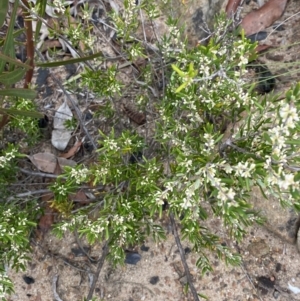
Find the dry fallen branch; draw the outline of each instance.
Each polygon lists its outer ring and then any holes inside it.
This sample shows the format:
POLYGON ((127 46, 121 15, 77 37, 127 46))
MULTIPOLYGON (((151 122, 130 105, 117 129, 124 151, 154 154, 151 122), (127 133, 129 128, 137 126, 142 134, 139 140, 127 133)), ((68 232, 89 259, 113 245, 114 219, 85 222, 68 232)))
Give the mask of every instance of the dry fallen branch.
POLYGON ((59 296, 56 289, 58 279, 58 275, 55 275, 52 280, 52 286, 54 298, 57 301, 63 301, 59 296))
POLYGON ((184 268, 187 279, 188 284, 192 294, 195 301, 199 301, 199 297, 192 281, 192 278, 186 260, 183 248, 182 247, 180 239, 178 235, 177 229, 173 214, 171 212, 170 215, 170 219, 173 231, 173 233, 177 246, 178 247, 182 263, 183 263, 184 268))
POLYGON ((108 242, 106 242, 103 248, 103 251, 98 263, 97 269, 94 275, 92 283, 87 297, 86 300, 89 301, 91 300, 96 286, 97 280, 98 282, 99 275, 103 266, 105 259, 109 251, 108 242))

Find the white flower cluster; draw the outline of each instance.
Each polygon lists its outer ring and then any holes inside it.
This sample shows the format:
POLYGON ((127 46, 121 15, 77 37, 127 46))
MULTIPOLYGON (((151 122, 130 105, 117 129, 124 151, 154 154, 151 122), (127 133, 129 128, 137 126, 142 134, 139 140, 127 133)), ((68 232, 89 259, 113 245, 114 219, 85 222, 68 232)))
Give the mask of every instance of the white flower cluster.
POLYGON ((110 138, 106 139, 105 138, 104 143, 108 148, 109 150, 114 151, 116 152, 120 150, 120 148, 117 143, 117 142, 112 139, 108 139, 110 138))
MULTIPOLYGON (((276 157, 276 159, 281 161, 282 163, 286 163, 286 153, 291 148, 287 144, 287 140, 290 139, 291 131, 296 127, 296 123, 299 122, 299 116, 296 107, 291 104, 288 104, 282 101, 279 105, 278 118, 276 113, 272 114, 273 119, 277 121, 277 125, 274 126, 268 130, 269 137, 272 143, 272 155, 276 157)), ((297 140, 299 135, 294 135, 293 139, 297 140)))
POLYGON ((9 162, 16 157, 17 151, 16 149, 12 149, 11 151, 6 153, 4 156, 0 156, 0 168, 4 168, 8 166, 9 162))
POLYGON ((7 287, 12 287, 13 285, 12 281, 11 280, 6 274, 5 272, 0 272, 0 300, 5 300, 5 297, 7 297, 6 292, 7 294, 7 287), (4 284, 5 282, 5 286, 4 284))
POLYGON ((204 146, 205 144, 205 147, 204 152, 208 153, 208 154, 212 152, 215 148, 215 141, 213 135, 209 134, 210 133, 205 133, 203 136, 203 137, 205 141, 204 146))
POLYGON ((65 8, 64 1, 58 0, 53 0, 53 5, 55 8, 56 13, 59 14, 64 14, 66 9, 65 8))
POLYGON ((76 184, 80 184, 87 181, 88 177, 89 177, 90 173, 88 169, 84 167, 83 169, 77 170, 76 168, 72 168, 70 172, 70 176, 75 180, 76 184))
POLYGON ((132 21, 135 19, 135 15, 136 7, 135 0, 127 0, 128 7, 125 10, 123 15, 124 21, 125 26, 131 25, 132 21))
POLYGON ((279 164, 278 167, 277 171, 273 169, 272 163, 272 159, 268 156, 267 159, 264 165, 264 168, 268 171, 267 180, 268 186, 271 187, 277 186, 284 194, 288 189, 297 190, 295 189, 299 190, 300 186, 299 182, 294 181, 294 174, 288 172, 284 170, 283 164, 279 164))

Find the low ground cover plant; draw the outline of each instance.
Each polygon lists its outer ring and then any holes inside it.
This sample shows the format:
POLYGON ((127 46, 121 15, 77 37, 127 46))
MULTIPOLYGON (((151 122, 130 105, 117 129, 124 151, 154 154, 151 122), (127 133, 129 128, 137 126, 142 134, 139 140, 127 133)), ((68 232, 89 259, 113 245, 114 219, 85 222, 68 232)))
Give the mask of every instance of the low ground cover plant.
MULTIPOLYGON (((253 187, 259 187, 266 198, 272 195, 283 205, 300 209, 299 198, 299 134, 300 84, 293 85, 283 99, 274 94, 259 95, 255 89, 256 82, 249 81, 249 64, 256 59, 255 44, 251 43, 240 29, 222 15, 217 18, 208 43, 191 48, 186 43, 181 29, 177 27, 177 20, 168 19, 168 32, 153 45, 134 37, 138 27, 143 25, 143 17, 153 22, 160 14, 155 5, 149 1, 137 3, 128 0, 121 11, 111 10, 108 25, 114 30, 123 60, 134 65, 139 58, 146 64, 141 68, 138 79, 132 78, 132 87, 139 87, 131 102, 138 108, 147 113, 133 112, 145 116, 140 124, 121 131, 115 129, 113 124, 104 131, 99 131, 95 162, 64 168, 63 172, 49 187, 54 195, 50 203, 60 216, 60 221, 53 226, 53 231, 61 238, 68 229, 86 237, 89 243, 103 242, 107 250, 107 257, 115 265, 124 263, 126 247, 141 244, 150 235, 156 240, 164 240, 165 231, 158 218, 165 214, 180 227, 180 239, 188 241, 198 256, 197 266, 202 274, 212 269, 206 252, 213 252, 230 264, 240 264, 240 256, 228 246, 224 245, 218 236, 207 226, 206 219, 220 219, 228 236, 238 241, 242 239, 248 226, 255 222, 262 223, 262 218, 248 202, 253 187), (88 189, 98 188, 97 197, 85 206, 73 211, 75 204, 71 203, 68 195, 84 187, 88 189)), ((29 232, 35 225, 40 206, 37 199, 31 197, 24 202, 18 199, 13 202, 2 200, 0 204, 0 295, 2 299, 14 289, 5 271, 7 265, 24 269, 29 249, 29 232)), ((105 97, 105 109, 102 117, 119 122, 118 106, 127 89, 118 76, 121 71, 117 62, 113 62, 106 69, 102 64, 106 57, 101 57, 92 61, 100 68, 94 69, 86 65, 79 81, 81 89, 87 89, 99 97, 105 97)), ((0 159, 1 174, 0 181, 7 184, 18 170, 18 158, 25 155, 14 145, 9 145, 2 152, 0 159)), ((86 6, 82 6, 82 15, 91 22, 93 10, 86 6)), ((73 26, 67 34, 69 39, 77 45, 75 30, 73 26)), ((90 39, 90 28, 81 24, 80 29, 86 31, 80 37, 90 39)), ((69 14, 64 5, 60 6, 61 13, 69 14)))

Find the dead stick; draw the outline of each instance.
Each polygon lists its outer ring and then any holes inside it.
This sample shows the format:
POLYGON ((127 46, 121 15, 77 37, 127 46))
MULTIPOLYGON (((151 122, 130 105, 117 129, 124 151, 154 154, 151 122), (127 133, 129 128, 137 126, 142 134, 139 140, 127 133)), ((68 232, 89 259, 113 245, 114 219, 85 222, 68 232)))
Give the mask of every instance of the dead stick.
POLYGON ((99 275, 103 266, 104 262, 109 250, 108 243, 107 241, 104 246, 102 254, 100 259, 99 260, 98 264, 97 269, 94 275, 92 284, 90 289, 86 300, 89 301, 91 300, 96 286, 97 280, 98 282, 99 275))
MULTIPOLYGON (((81 127, 91 143, 94 149, 97 149, 97 146, 94 140, 89 133, 83 121, 81 112, 80 111, 72 97, 68 94, 66 90, 58 79, 51 73, 50 74, 50 75, 52 79, 59 87, 63 92, 65 96, 69 101, 74 109, 81 127)), ((36 49, 36 52, 42 61, 44 62, 46 61, 41 53, 41 52, 36 49)))
POLYGON ((193 298, 195 301, 199 301, 199 297, 195 288, 193 284, 191 276, 188 265, 187 264, 183 248, 182 247, 180 239, 178 235, 178 233, 175 221, 174 216, 171 212, 170 214, 170 219, 173 230, 173 234, 180 254, 181 260, 183 264, 189 287, 193 296, 193 298))
POLYGON ((29 9, 29 5, 27 1, 28 0, 23 0, 23 4, 25 5, 27 9, 23 9, 24 20, 26 32, 26 43, 27 59, 29 59, 29 64, 31 67, 26 73, 25 79, 24 88, 28 88, 29 84, 31 84, 32 79, 34 70, 34 43, 33 36, 32 23, 31 16, 28 10, 29 9))
POLYGON ((52 282, 52 286, 54 297, 55 300, 58 301, 63 301, 59 296, 57 292, 56 288, 58 277, 58 275, 55 275, 53 278, 52 282))

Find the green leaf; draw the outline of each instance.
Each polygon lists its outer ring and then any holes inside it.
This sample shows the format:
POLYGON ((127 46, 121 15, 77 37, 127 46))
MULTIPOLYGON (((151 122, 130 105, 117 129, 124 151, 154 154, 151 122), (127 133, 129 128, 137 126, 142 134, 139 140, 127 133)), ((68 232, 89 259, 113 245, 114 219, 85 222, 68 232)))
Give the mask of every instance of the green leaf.
POLYGON ((3 72, 0 76, 0 83, 4 83, 2 84, 9 86, 7 85, 12 85, 16 83, 22 79, 23 79, 24 76, 26 71, 27 70, 19 68, 9 72, 3 72))
POLYGON ((184 83, 178 87, 175 91, 175 93, 178 93, 185 88, 188 84, 188 82, 186 82, 184 83))
MULTIPOLYGON (((35 7, 38 8, 37 13, 39 16, 43 18, 44 17, 47 3, 47 0, 37 0, 35 7)), ((38 19, 36 26, 35 33, 35 41, 37 41, 39 40, 41 25, 42 27, 42 23, 41 19, 38 19)))
MULTIPOLYGON (((13 58, 15 58, 15 50, 13 37, 15 21, 17 13, 17 10, 19 6, 19 0, 15 0, 14 5, 14 7, 10 17, 10 21, 9 26, 7 31, 5 40, 4 45, 2 51, 4 54, 9 56, 13 58)), ((2 73, 6 64, 6 61, 4 60, 0 60, 0 74, 2 73)), ((9 68, 9 71, 13 70, 11 65, 9 68)))
POLYGON ((174 71, 175 71, 180 75, 178 76, 185 77, 186 75, 186 73, 180 70, 176 65, 173 64, 171 65, 174 71))
POLYGON ((33 90, 28 89, 16 88, 14 89, 6 89, 0 90, 0 95, 5 96, 19 97, 27 99, 32 99, 36 98, 37 94, 37 92, 33 90))
POLYGON ((292 139, 290 140, 286 140, 286 143, 292 145, 300 145, 300 140, 292 139))
POLYGON ((200 293, 198 293, 198 296, 204 299, 208 300, 208 297, 207 296, 200 293))
POLYGON ((41 118, 45 115, 36 111, 29 111, 14 109, 8 109, 0 108, 0 113, 2 113, 10 115, 16 115, 28 117, 35 118, 41 118))
POLYGON ((102 57, 104 57, 103 56, 102 52, 100 52, 89 56, 77 58, 71 59, 64 61, 49 62, 43 63, 36 63, 36 66, 41 67, 46 67, 50 68, 55 67, 72 64, 91 60, 95 58, 102 57))
POLYGON ((6 55, 0 52, 0 59, 2 59, 7 62, 12 63, 13 65, 22 67, 26 69, 27 69, 27 70, 32 68, 31 66, 16 59, 6 55))
POLYGON ((9 0, 1 0, 0 3, 0 28, 2 27, 5 21, 8 8, 8 6, 9 0))

